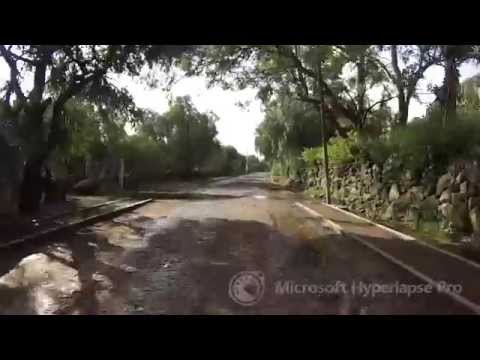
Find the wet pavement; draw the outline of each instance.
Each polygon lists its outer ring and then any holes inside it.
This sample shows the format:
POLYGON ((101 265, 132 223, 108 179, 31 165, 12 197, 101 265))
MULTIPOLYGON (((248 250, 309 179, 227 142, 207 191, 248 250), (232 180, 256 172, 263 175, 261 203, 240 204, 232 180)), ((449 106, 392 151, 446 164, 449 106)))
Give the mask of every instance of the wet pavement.
POLYGON ((398 293, 401 284, 423 289, 424 283, 350 238, 338 235, 294 204, 301 196, 271 185, 266 174, 253 174, 234 178, 223 178, 195 188, 196 191, 240 196, 234 199, 182 200, 159 200, 108 221, 38 243, 5 250, 0 253, 0 314, 461 314, 470 312, 444 295, 436 293, 398 293), (398 286, 394 290, 372 293, 374 284, 398 286))

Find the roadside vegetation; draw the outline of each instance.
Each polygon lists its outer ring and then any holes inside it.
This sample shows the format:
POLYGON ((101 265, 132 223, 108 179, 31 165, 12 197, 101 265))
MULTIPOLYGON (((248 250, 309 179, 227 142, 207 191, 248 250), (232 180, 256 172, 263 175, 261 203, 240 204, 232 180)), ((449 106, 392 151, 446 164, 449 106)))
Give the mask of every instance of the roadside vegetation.
POLYGON ((37 209, 45 192, 45 179, 56 182, 56 188, 66 189, 82 179, 90 179, 90 183, 116 175, 120 167, 125 174, 126 186, 134 187, 143 181, 157 181, 168 178, 234 175, 269 168, 273 175, 285 176, 307 187, 316 187, 320 195, 332 187, 328 179, 322 184, 328 166, 326 156, 333 167, 365 162, 387 169, 385 176, 393 180, 407 171, 420 178, 427 167, 437 176, 445 172, 452 161, 478 159, 479 77, 474 77, 460 84, 458 69, 462 64, 480 62, 479 46, 439 45, 285 45, 137 46, 59 46, 23 45, 0 47, 0 55, 9 68, 11 77, 2 87, 1 116, 2 180, 6 184, 2 197, 12 199, 24 212, 37 209), (219 85, 226 89, 256 88, 265 110, 265 118, 257 129, 255 144, 264 161, 251 156, 247 159, 232 147, 221 145, 216 138, 216 114, 199 112, 188 97, 174 98, 164 115, 138 108, 126 89, 118 88, 112 81, 112 74, 124 74, 158 87, 158 73, 171 74, 173 68, 187 76, 204 75, 211 85, 219 85), (424 117, 408 121, 411 100, 426 92, 435 98, 424 117), (427 70, 435 66, 444 68, 443 85, 418 89, 427 70), (136 132, 132 135, 125 133, 126 123, 136 132), (25 74, 32 77, 32 87, 26 85, 25 74))
POLYGON ((480 237, 480 189, 479 185, 480 135, 480 79, 478 75, 460 82, 459 69, 462 64, 480 64, 479 46, 439 45, 331 45, 327 46, 267 45, 263 46, 226 46, 204 47, 188 56, 181 64, 188 74, 205 74, 212 83, 239 90, 249 86, 256 87, 265 109, 265 116, 256 133, 256 148, 263 155, 275 178, 284 177, 306 189, 308 195, 345 206, 351 210, 379 221, 402 222, 416 228, 437 228, 448 233, 480 237), (409 113, 412 100, 430 94, 430 101, 425 115, 412 119, 409 113), (442 84, 424 84, 425 73, 433 67, 442 68, 444 75, 442 84))
POLYGON ((72 45, 47 46, 43 45, 0 45, 0 58, 10 69, 10 77, 0 88, 0 184, 1 215, 13 215, 19 211, 27 213, 38 211, 41 203, 63 199, 66 192, 77 189, 89 193, 121 186, 119 178, 124 176, 124 186, 134 188, 144 181, 160 181, 165 179, 231 175, 264 170, 265 166, 259 159, 252 155, 247 158, 231 146, 223 146, 216 137, 216 114, 199 112, 188 97, 174 99, 164 115, 137 107, 127 89, 118 87, 113 80, 116 75, 129 76, 153 87, 159 86, 157 78, 166 76, 168 82, 173 69, 187 56, 196 51, 196 46, 72 45), (135 133, 128 135, 125 130, 127 124, 135 133))

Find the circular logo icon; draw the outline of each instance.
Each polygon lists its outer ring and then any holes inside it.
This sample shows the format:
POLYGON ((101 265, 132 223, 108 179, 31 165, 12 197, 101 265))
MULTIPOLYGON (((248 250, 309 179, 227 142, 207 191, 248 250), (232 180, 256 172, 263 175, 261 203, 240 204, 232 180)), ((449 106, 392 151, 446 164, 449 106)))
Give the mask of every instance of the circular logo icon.
POLYGON ((263 273, 259 271, 243 271, 234 275, 231 279, 229 285, 229 296, 237 303, 244 306, 249 306, 257 304, 263 296, 265 287, 264 282, 265 278, 263 273))

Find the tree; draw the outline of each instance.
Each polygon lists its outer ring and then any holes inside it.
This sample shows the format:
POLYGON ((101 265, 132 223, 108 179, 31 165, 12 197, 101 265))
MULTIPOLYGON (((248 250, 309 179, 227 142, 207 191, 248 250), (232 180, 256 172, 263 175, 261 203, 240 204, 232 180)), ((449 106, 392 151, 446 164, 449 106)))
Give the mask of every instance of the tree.
POLYGON ((190 97, 186 96, 184 97, 177 97, 172 103, 168 111, 161 115, 150 112, 143 122, 140 128, 140 133, 148 136, 159 144, 163 145, 167 150, 172 161, 173 172, 183 176, 190 176, 203 165, 203 163, 216 146, 215 139, 217 132, 215 124, 218 118, 214 113, 202 113, 197 110, 191 101, 190 97))
POLYGON ((461 85, 461 103, 462 107, 467 111, 480 111, 480 74, 465 80, 461 85))
POLYGON ((225 161, 223 170, 223 174, 228 175, 238 175, 244 173, 245 166, 246 162, 246 158, 243 155, 239 154, 237 150, 232 146, 223 146, 222 151, 225 155, 225 161))
MULTIPOLYGON (((300 157, 302 152, 305 147, 315 147, 322 143, 318 135, 321 131, 321 125, 317 110, 309 105, 296 100, 292 100, 287 97, 282 97, 278 99, 273 100, 267 105, 264 118, 261 124, 257 127, 256 134, 255 143, 257 151, 265 157, 265 161, 271 166, 275 163, 279 164, 281 168, 287 175, 295 175, 296 171, 301 167, 300 157)), ((327 130, 327 138, 334 135, 334 130, 331 126, 331 123, 326 122, 330 125, 327 130)))
MULTIPOLYGON (((273 97, 281 95, 293 97, 298 100, 313 105, 318 112, 318 117, 325 113, 331 126, 335 128, 336 134, 346 137, 350 127, 360 131, 368 122, 368 117, 376 106, 386 102, 392 98, 382 94, 382 99, 372 104, 369 101, 367 94, 368 89, 382 82, 383 75, 377 62, 372 60, 376 53, 372 46, 279 45, 242 46, 219 46, 203 47, 192 57, 183 62, 183 67, 189 75, 203 73, 209 78, 211 84, 218 83, 227 88, 231 87, 244 88, 248 86, 258 87, 258 96, 265 104, 273 97), (353 84, 341 78, 346 65, 353 65, 356 69, 356 76, 353 84), (319 64, 321 64, 321 77, 319 73, 319 64)), ((323 165, 327 166, 327 156, 323 165)))
POLYGON ((348 131, 345 127, 350 126, 357 128, 363 127, 368 114, 375 106, 387 100, 383 99, 376 104, 358 106, 357 102, 367 103, 366 90, 382 81, 382 74, 379 70, 377 63, 369 59, 374 53, 371 46, 365 46, 283 45, 239 46, 208 46, 200 48, 182 63, 183 69, 190 75, 204 73, 209 79, 211 84, 219 84, 226 88, 232 87, 241 89, 250 86, 258 88, 258 96, 265 104, 274 96, 283 94, 318 107, 320 100, 313 92, 318 80, 316 73, 317 65, 323 61, 321 86, 325 95, 325 105, 323 110, 338 133, 345 136, 348 131), (364 70, 357 73, 360 78, 357 89, 365 88, 355 96, 355 90, 340 77, 347 64, 352 64, 364 70))
POLYGON ((127 120, 125 116, 104 110, 88 101, 83 101, 74 98, 66 104, 64 111, 65 125, 67 131, 53 152, 51 158, 61 161, 69 168, 71 173, 78 173, 78 164, 84 164, 87 160, 102 160, 111 154, 120 154, 122 146, 126 139, 125 124, 127 120))
POLYGON ((120 45, 92 45, 86 46, 78 45, 68 46, 32 45, 8 46, 0 45, 0 55, 8 65, 10 70, 10 78, 3 88, 3 100, 11 113, 15 115, 24 140, 25 163, 21 188, 20 206, 22 210, 31 211, 38 208, 42 191, 41 182, 41 171, 48 156, 62 140, 66 132, 64 110, 66 104, 72 97, 88 99, 104 109, 131 115, 138 111, 126 89, 118 89, 113 85, 109 76, 113 73, 126 73, 133 76, 139 75, 141 69, 146 63, 150 66, 158 62, 164 65, 170 64, 173 57, 183 52, 187 47, 120 45), (33 86, 26 95, 24 80, 27 73, 33 76, 33 86))
POLYGON ((246 157, 247 166, 246 164, 248 174, 249 173, 266 171, 267 169, 266 164, 257 157, 258 156, 252 155, 250 155, 246 157))
POLYGON ((398 107, 398 113, 396 121, 396 125, 405 126, 408 120, 409 108, 410 101, 416 94, 416 88, 419 80, 423 78, 426 70, 433 65, 440 63, 440 50, 437 45, 426 45, 404 46, 393 45, 387 46, 383 45, 378 47, 383 51, 389 51, 390 59, 390 63, 384 61, 378 57, 374 60, 383 70, 393 84, 397 91, 398 107))
POLYGON ((440 100, 444 113, 444 127, 447 121, 454 120, 456 116, 457 101, 459 96, 460 85, 459 80, 459 67, 463 62, 472 61, 480 62, 480 53, 478 46, 466 45, 445 45, 441 47, 441 53, 442 63, 445 70, 445 74, 443 84, 441 88, 437 89, 437 93, 441 95, 440 100))

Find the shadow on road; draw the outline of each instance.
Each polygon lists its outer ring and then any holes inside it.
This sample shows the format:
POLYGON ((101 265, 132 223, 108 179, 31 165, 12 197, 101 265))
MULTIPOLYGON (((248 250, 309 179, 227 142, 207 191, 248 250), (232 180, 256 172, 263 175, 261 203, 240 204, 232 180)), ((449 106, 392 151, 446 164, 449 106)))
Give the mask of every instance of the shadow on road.
MULTIPOLYGON (((324 231, 316 225, 315 218, 305 219, 311 226, 300 229, 293 225, 291 231, 284 230, 285 220, 279 219, 274 226, 258 221, 214 218, 190 219, 178 217, 162 217, 154 219, 131 215, 115 219, 116 225, 130 228, 136 237, 137 248, 122 247, 123 236, 114 240, 112 233, 98 230, 82 232, 73 236, 69 241, 54 242, 51 248, 40 248, 52 261, 63 264, 76 271, 80 287, 69 298, 57 300, 65 302, 56 313, 102 314, 134 313, 151 314, 357 314, 367 308, 369 312, 378 314, 465 313, 465 309, 460 308, 444 296, 436 295, 409 298, 390 295, 373 298, 353 297, 347 294, 278 294, 276 287, 277 281, 290 281, 300 284, 330 284, 340 280, 344 282, 359 281, 385 283, 418 283, 418 280, 351 239, 324 231), (230 279, 241 271, 262 271, 265 275, 265 293, 257 305, 248 307, 237 304, 229 295, 230 279), (54 251, 58 244, 71 256, 66 258, 54 251)), ((0 313, 38 313, 37 305, 32 302, 32 291, 38 291, 26 283, 15 288, 0 287, 0 313)), ((39 244, 1 254, 2 273, 15 265, 24 257, 39 251, 39 244)), ((55 285, 69 285, 67 281, 55 285)))

